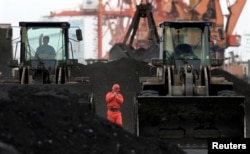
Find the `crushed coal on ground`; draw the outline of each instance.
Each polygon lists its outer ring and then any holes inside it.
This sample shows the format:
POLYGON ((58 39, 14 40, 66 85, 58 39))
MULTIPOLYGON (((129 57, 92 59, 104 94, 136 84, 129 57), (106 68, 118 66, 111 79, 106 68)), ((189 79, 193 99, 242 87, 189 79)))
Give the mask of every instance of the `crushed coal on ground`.
MULTIPOLYGON (((65 89, 55 88, 51 90, 49 85, 36 85, 32 86, 26 85, 12 85, 9 87, 2 84, 0 102, 0 153, 17 154, 74 154, 84 153, 93 154, 153 154, 179 154, 186 153, 174 145, 163 142, 157 139, 147 139, 133 135, 133 105, 134 97, 140 89, 139 77, 151 75, 147 64, 138 62, 132 59, 120 59, 122 60, 105 63, 99 62, 88 65, 80 65, 74 69, 74 73, 78 73, 81 76, 89 77, 92 89, 96 114, 90 111, 86 102, 89 99, 83 100, 73 93, 69 86, 65 89), (111 123, 106 120, 106 110, 105 95, 111 88, 114 83, 120 84, 121 88, 121 93, 124 95, 125 101, 121 108, 124 126, 120 127, 111 123)), ((227 73, 220 70, 214 70, 214 74, 222 74, 235 83, 236 90, 248 97, 250 89, 249 85, 227 73), (244 90, 241 89, 244 85, 244 90)))

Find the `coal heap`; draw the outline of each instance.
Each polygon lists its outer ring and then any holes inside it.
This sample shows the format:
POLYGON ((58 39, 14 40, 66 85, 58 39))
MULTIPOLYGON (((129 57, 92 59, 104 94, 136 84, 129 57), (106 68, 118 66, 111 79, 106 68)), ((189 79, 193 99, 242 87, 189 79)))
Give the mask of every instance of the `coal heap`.
MULTIPOLYGON (((0 108, 0 152, 9 151, 6 153, 12 153, 35 154, 76 154, 80 153, 97 154, 150 154, 154 153, 159 154, 163 153, 174 154, 180 154, 184 152, 174 145, 164 143, 158 140, 149 139, 133 136, 134 129, 133 116, 133 104, 134 96, 140 91, 139 76, 150 76, 150 68, 147 64, 136 61, 132 59, 120 59, 122 60, 105 63, 100 62, 89 65, 80 65, 72 69, 72 73, 80 74, 78 76, 85 76, 90 78, 91 86, 94 98, 94 102, 96 109, 96 113, 90 112, 85 103, 79 103, 79 98, 71 92, 75 89, 69 89, 55 88, 51 91, 49 84, 42 88, 38 85, 30 86, 13 85, 9 87, 2 85, 1 89, 0 108), (121 128, 111 123, 106 120, 106 110, 105 95, 111 88, 114 83, 120 84, 122 93, 125 99, 125 101, 121 108, 124 126, 121 128)), ((225 76, 227 79, 235 83, 235 89, 248 98, 250 91, 249 85, 226 72, 219 69, 213 70, 212 74, 225 76)))
POLYGON ((90 65, 79 65, 73 72, 90 77, 92 85, 94 97, 94 101, 96 108, 96 114, 89 111, 84 103, 79 103, 79 99, 71 91, 69 87, 68 90, 58 88, 51 91, 49 84, 42 88, 38 85, 32 86, 11 85, 10 87, 2 85, 0 104, 0 153, 45 154, 76 154, 80 153, 97 154, 146 154, 157 153, 180 154, 184 152, 174 145, 164 143, 158 140, 148 139, 137 137, 132 134, 133 130, 133 118, 132 114, 133 98, 140 88, 138 77, 149 75, 149 67, 145 64, 129 59, 121 59, 123 60, 106 63, 97 63, 90 65), (114 83, 119 83, 126 102, 122 107, 124 122, 124 127, 122 128, 111 123, 106 120, 106 105, 104 99, 105 94, 109 91, 114 83))

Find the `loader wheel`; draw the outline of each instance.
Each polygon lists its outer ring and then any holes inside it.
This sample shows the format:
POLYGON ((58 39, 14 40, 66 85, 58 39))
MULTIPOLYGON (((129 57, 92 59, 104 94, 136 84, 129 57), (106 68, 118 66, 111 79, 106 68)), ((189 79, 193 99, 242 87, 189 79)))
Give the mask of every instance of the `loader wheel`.
POLYGON ((231 90, 223 90, 218 92, 218 96, 237 96, 237 93, 235 91, 231 90))
POLYGON ((143 96, 159 96, 159 92, 155 90, 145 90, 139 93, 141 94, 138 95, 143 96))

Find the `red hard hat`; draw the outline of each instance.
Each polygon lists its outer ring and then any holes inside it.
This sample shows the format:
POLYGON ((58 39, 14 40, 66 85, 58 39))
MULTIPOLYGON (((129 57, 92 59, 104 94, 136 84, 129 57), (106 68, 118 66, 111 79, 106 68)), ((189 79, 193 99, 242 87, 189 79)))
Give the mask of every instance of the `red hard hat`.
POLYGON ((112 86, 112 90, 116 91, 120 91, 120 85, 119 84, 115 84, 112 86))

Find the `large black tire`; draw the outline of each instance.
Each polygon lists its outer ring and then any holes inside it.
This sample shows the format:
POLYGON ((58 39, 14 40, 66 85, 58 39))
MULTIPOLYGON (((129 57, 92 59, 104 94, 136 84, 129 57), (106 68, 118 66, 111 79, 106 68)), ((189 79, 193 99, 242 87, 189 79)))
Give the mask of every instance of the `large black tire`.
POLYGON ((223 90, 218 92, 218 96, 237 96, 237 93, 235 91, 231 90, 223 90))
POLYGON ((138 94, 141 96, 159 96, 159 92, 155 90, 145 90, 141 92, 138 94))

